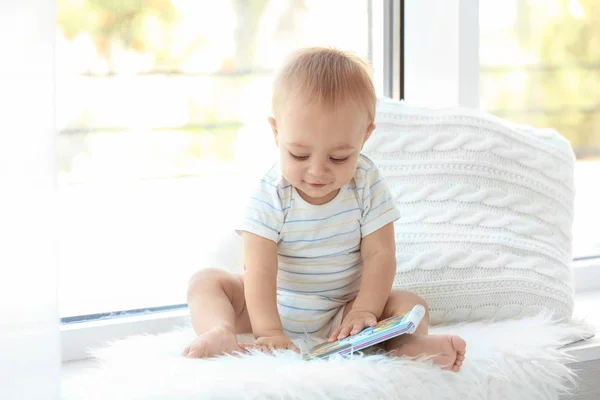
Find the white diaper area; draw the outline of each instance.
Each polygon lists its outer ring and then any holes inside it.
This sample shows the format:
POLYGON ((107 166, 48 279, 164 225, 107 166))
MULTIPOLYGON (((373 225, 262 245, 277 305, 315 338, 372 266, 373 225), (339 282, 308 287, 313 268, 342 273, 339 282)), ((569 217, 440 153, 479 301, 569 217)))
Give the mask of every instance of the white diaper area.
POLYGON ((277 295, 278 309, 284 331, 288 336, 293 337, 312 335, 326 337, 341 324, 346 303, 348 302, 322 296, 306 294, 292 293, 280 290, 277 295))

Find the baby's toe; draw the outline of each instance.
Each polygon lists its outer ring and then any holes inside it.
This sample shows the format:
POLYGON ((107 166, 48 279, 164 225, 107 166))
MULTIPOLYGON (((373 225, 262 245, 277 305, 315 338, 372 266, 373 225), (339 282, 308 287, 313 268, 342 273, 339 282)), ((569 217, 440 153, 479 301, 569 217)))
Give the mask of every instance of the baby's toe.
POLYGON ((463 364, 464 360, 464 356, 457 356, 456 360, 455 360, 454 364, 451 369, 452 371, 457 372, 460 370, 463 364))
POLYGON ((466 352, 466 344, 465 340, 458 336, 451 336, 450 340, 453 347, 457 354, 462 354, 463 356, 466 352))

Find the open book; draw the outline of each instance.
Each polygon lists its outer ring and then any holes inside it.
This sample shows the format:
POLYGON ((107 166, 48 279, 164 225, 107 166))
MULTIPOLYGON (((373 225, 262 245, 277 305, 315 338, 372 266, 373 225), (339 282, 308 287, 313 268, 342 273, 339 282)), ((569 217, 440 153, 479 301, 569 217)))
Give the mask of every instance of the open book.
POLYGON ((332 356, 337 354, 342 355, 348 355, 398 336, 401 335, 414 333, 425 314, 425 308, 421 305, 415 305, 412 309, 402 316, 396 316, 381 321, 375 326, 367 328, 357 334, 331 343, 327 342, 315 346, 303 357, 308 360, 313 359, 327 359, 332 356))

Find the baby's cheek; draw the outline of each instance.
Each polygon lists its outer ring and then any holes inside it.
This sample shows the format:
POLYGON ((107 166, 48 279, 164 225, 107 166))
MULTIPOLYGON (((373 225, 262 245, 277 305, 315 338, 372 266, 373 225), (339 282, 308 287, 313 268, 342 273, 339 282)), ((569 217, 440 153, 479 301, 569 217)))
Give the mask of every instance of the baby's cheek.
POLYGON ((354 178, 354 177, 356 170, 356 165, 349 165, 344 172, 344 179, 345 183, 347 183, 354 178))
POLYGON ((281 166, 282 168, 282 172, 285 179, 293 185, 298 185, 299 183, 302 179, 302 171, 300 168, 296 168, 293 166, 288 164, 286 165, 282 164, 281 166))
POLYGON ((280 165, 281 171, 284 177, 285 178, 289 180, 291 177, 293 171, 292 171, 288 162, 282 159, 280 161, 280 165))

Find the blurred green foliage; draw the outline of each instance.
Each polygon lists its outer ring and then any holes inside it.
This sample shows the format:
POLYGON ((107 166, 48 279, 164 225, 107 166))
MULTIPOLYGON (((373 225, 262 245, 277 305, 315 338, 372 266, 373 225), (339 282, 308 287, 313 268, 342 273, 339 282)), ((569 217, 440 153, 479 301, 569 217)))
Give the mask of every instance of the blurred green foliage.
POLYGON ((560 3, 563 8, 562 16, 548 24, 542 33, 540 50, 542 63, 546 65, 565 65, 564 69, 556 69, 545 74, 542 82, 543 92, 543 107, 549 109, 559 109, 563 106, 565 115, 548 116, 548 121, 570 139, 574 147, 582 152, 589 146, 600 150, 600 3, 596 0, 578 0, 583 12, 579 16, 568 12, 569 2, 564 0, 560 3))
MULTIPOLYGON (((504 118, 538 127, 550 127, 557 130, 571 141, 579 156, 600 155, 600 0, 518 0, 514 25, 505 27, 510 43, 517 43, 522 54, 528 55, 527 62, 517 65, 509 58, 504 65, 482 65, 482 93, 489 111, 504 118), (486 81, 496 88, 486 98, 486 81), (573 3, 578 7, 574 12, 573 3)), ((57 0, 58 25, 65 38, 71 40, 82 34, 87 34, 93 41, 97 54, 106 61, 110 69, 115 48, 153 55, 156 72, 165 69, 176 72, 180 60, 172 54, 172 34, 181 16, 171 0, 57 0)), ((259 25, 269 0, 229 0, 237 21, 234 36, 235 44, 234 55, 229 59, 220 60, 221 72, 249 71, 255 64, 255 47, 259 25)), ((216 126, 221 122, 238 123, 222 108, 252 83, 252 77, 218 76, 214 94, 214 105, 200 107, 190 102, 190 128, 202 124, 216 126)), ((303 0, 290 0, 281 17, 282 21, 294 12, 304 8, 303 0)), ((226 144, 220 144, 219 152, 226 159, 226 144)), ((215 128, 208 131, 216 135, 219 130, 215 128)), ((236 140, 233 135, 227 134, 228 140, 236 140)), ((200 41, 210 41, 211 37, 203 37, 200 41)), ((201 154, 195 147, 190 153, 201 154)), ((198 134, 204 134, 205 129, 199 129, 198 134)))
POLYGON ((87 33, 92 39, 98 52, 110 65, 112 45, 115 41, 126 48, 142 53, 152 53, 159 62, 168 60, 171 28, 178 18, 177 11, 171 0, 57 0, 57 16, 58 26, 67 40, 71 40, 83 33, 87 33), (159 35, 149 35, 147 29, 149 20, 156 21, 155 28, 159 28, 159 35))
POLYGON ((482 69, 483 94, 485 98, 485 84, 504 79, 505 86, 492 98, 485 99, 488 110, 504 118, 538 127, 549 127, 555 129, 570 140, 579 157, 600 157, 600 0, 556 0, 536 1, 518 0, 517 5, 517 20, 507 35, 513 35, 524 54, 529 54, 532 61, 521 67, 507 65, 504 71, 500 65, 482 69), (516 92, 510 84, 510 80, 524 80, 524 90, 516 92))

